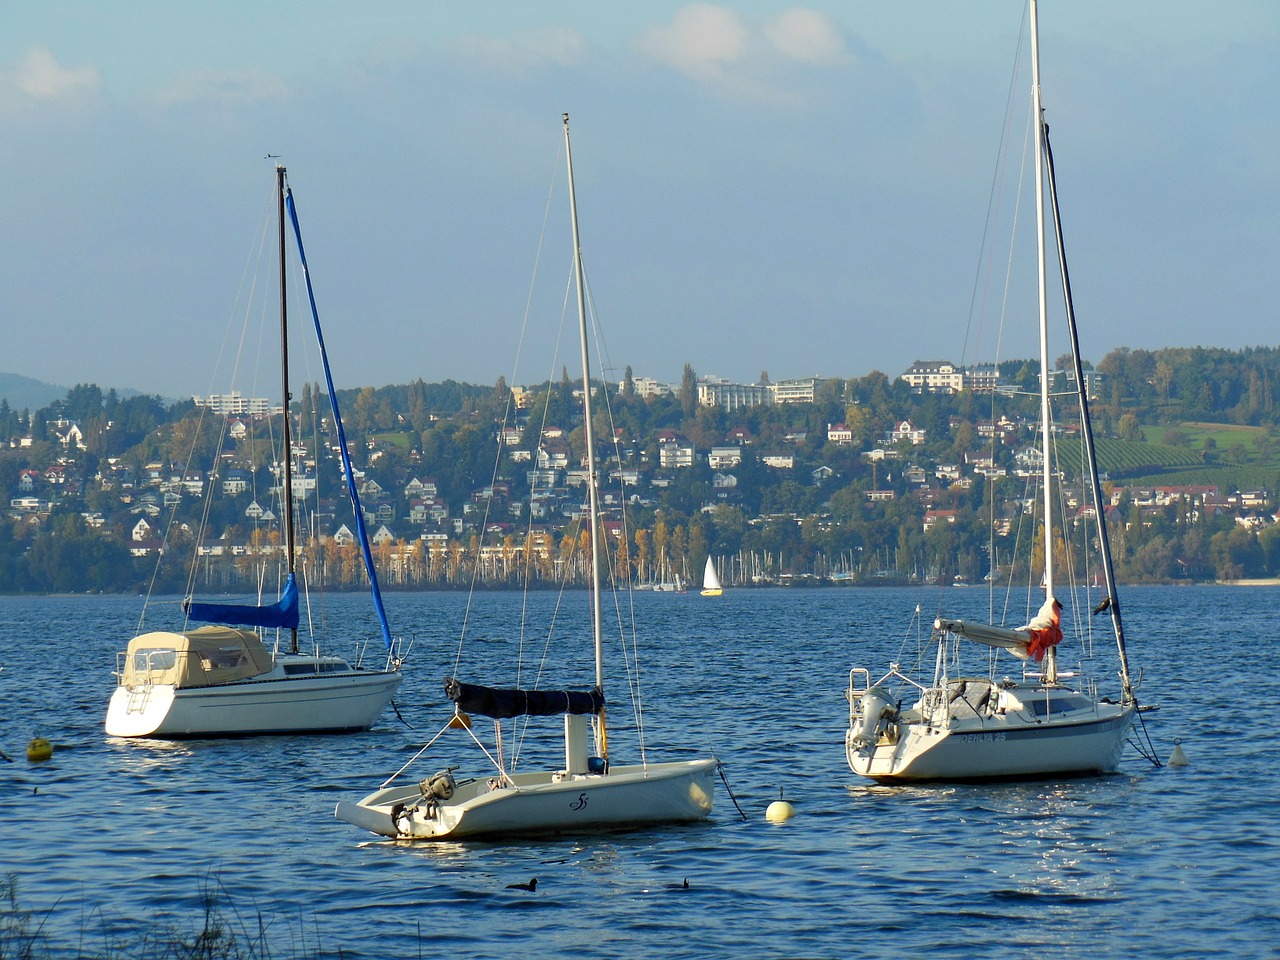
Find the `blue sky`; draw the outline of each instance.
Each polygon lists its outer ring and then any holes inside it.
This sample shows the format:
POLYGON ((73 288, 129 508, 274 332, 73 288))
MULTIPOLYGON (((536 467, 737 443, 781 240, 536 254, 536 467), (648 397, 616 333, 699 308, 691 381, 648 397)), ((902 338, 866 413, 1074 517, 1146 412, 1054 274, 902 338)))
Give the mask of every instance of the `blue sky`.
MULTIPOLYGON (((1023 0, 777 3, 387 2, 360 9, 347 2, 47 2, 0 9, 0 310, 6 334, 0 369, 67 386, 82 381, 178 396, 227 387, 211 383, 208 358, 224 337, 271 188, 273 153, 289 166, 339 386, 443 380, 541 379, 560 369, 531 332, 521 373, 512 367, 541 243, 539 283, 555 290, 554 306, 533 306, 529 329, 558 312, 567 259, 566 216, 547 195, 561 164, 561 113, 571 113, 585 264, 612 369, 677 381, 684 365, 730 378, 898 374, 916 359, 985 360, 1034 352, 1022 279, 1004 296, 1014 154, 996 178, 1007 108, 1012 143, 1022 143, 1024 61, 1014 71, 1024 17, 1023 0)), ((1274 345, 1280 166, 1280 8, 1270 0, 1135 2, 1041 0, 1043 91, 1053 138, 1084 351, 1094 363, 1115 347, 1274 345)))

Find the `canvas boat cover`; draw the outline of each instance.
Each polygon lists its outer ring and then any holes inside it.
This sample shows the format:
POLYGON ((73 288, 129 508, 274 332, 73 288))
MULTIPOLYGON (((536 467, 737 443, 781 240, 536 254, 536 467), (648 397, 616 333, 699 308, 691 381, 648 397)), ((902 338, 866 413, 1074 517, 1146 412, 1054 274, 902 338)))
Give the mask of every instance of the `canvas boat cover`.
POLYGON ((159 631, 139 635, 130 641, 124 663, 122 681, 127 687, 139 683, 172 684, 177 688, 207 686, 251 678, 272 671, 273 658, 255 632, 219 626, 205 626, 185 633, 159 631))

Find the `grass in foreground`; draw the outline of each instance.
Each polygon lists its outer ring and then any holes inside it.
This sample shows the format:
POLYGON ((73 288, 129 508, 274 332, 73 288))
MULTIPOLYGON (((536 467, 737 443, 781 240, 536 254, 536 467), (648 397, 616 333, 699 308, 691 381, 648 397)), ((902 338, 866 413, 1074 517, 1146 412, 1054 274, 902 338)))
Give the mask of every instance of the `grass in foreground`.
POLYGON ((71 957, 81 960, 246 960, 318 960, 321 952, 307 948, 305 938, 291 937, 287 953, 274 954, 268 941, 266 924, 260 912, 250 921, 223 906, 228 899, 225 890, 216 879, 206 881, 201 896, 204 917, 187 931, 158 925, 141 933, 128 934, 121 941, 105 918, 99 918, 101 947, 95 948, 83 942, 73 948, 51 943, 45 929, 46 919, 24 908, 18 898, 18 877, 10 873, 0 880, 0 960, 48 960, 71 957))

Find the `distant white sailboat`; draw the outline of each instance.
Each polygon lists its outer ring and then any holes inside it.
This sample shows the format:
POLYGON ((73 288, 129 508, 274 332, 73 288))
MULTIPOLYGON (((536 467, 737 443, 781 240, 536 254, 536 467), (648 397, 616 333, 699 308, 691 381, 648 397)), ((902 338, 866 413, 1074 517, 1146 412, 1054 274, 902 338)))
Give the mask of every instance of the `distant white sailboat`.
POLYGON ((686 590, 685 584, 679 573, 673 571, 664 551, 656 567, 657 579, 639 583, 635 586, 635 590, 685 594, 686 590))
MULTIPOLYGON (((940 616, 934 621, 931 639, 932 679, 917 678, 894 662, 887 674, 873 682, 866 668, 855 667, 848 676, 849 724, 846 739, 846 757, 853 773, 881 782, 1015 778, 1102 773, 1115 770, 1138 707, 1128 663, 1096 461, 1057 209, 1051 152, 1041 106, 1036 1, 1030 0, 1033 120, 1035 129, 1041 379, 1042 528, 1035 544, 1042 558, 1044 602, 1026 624, 1013 628, 940 616), (1058 669, 1058 645, 1064 636, 1063 604, 1058 600, 1053 523, 1055 499, 1063 473, 1054 459, 1046 273, 1046 179, 1053 198, 1054 222, 1088 476, 1086 480, 1095 508, 1097 542, 1107 595, 1092 613, 1109 612, 1116 642, 1119 688, 1114 699, 1100 694, 1098 681, 1082 674, 1058 669), (965 639, 1015 655, 1018 672, 992 655, 985 673, 964 672, 959 668, 960 645, 951 638, 965 639)), ((1074 634, 1087 639, 1089 607, 1075 605, 1074 634)), ((1073 601, 1075 591, 1065 590, 1061 595, 1073 601)))
POLYGON ((704 567, 703 584, 701 595, 705 597, 718 597, 722 595, 723 591, 722 586, 715 569, 712 557, 708 556, 704 567))
POLYGON ((710 815, 719 761, 713 757, 683 761, 615 766, 610 763, 606 729, 601 595, 603 554, 592 411, 592 395, 584 282, 574 188, 567 113, 564 119, 583 381, 583 407, 589 515, 590 600, 596 686, 590 690, 546 690, 496 689, 447 679, 445 687, 456 713, 436 739, 450 729, 464 729, 493 764, 488 777, 457 779, 451 766, 418 783, 397 782, 413 760, 361 801, 339 803, 334 814, 340 819, 380 835, 403 840, 438 840, 543 833, 582 832, 699 820, 710 815), (507 718, 563 715, 565 760, 562 768, 528 773, 512 772, 499 749, 491 752, 471 731, 471 715, 488 716, 498 723, 507 718))

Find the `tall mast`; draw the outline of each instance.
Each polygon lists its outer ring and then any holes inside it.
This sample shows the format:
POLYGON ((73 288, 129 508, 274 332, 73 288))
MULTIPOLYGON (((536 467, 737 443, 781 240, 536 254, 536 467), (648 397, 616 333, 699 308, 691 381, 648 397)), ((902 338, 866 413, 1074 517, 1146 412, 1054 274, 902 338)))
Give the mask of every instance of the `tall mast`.
POLYGON ((1042 484, 1044 492, 1044 596, 1048 599, 1053 597, 1053 501, 1051 487, 1053 476, 1050 447, 1050 409, 1047 404, 1050 387, 1048 360, 1048 283, 1044 258, 1044 134, 1043 111, 1039 89, 1039 39, 1036 15, 1036 0, 1030 0, 1030 25, 1032 29, 1032 112, 1036 129, 1036 232, 1037 274, 1039 305, 1039 332, 1041 336, 1041 404, 1042 484))
MULTIPOLYGON (((579 322, 581 361, 583 376, 583 404, 589 514, 590 584, 596 677, 596 686, 603 691, 603 668, 599 523, 599 513, 591 395, 591 384, 584 282, 570 144, 569 116, 566 112, 563 116, 568 176, 568 186, 572 227, 574 262, 579 322)), ((604 714, 600 714, 601 738, 603 742, 604 714)))
MULTIPOLYGON (((283 461, 283 484, 285 523, 284 522, 287 571, 291 576, 295 570, 295 549, 294 508, 292 484, 291 396, 289 382, 285 218, 285 184, 286 168, 282 165, 276 165, 278 212, 280 301, 280 323, 283 420, 282 440, 284 452, 283 461)), ((292 627, 291 632, 291 652, 298 653, 297 627, 292 627)))
POLYGON ((1082 363, 1057 190, 1050 132, 1046 123, 1043 131, 1049 197, 1071 346, 1071 354, 1081 420, 1081 434, 1085 448, 1088 477, 1094 508, 1100 558, 1106 586, 1106 599, 1117 644, 1124 700, 1131 701, 1134 695, 1127 657, 1125 634, 1116 587, 1102 488, 1098 470, 1087 385, 1082 363))

